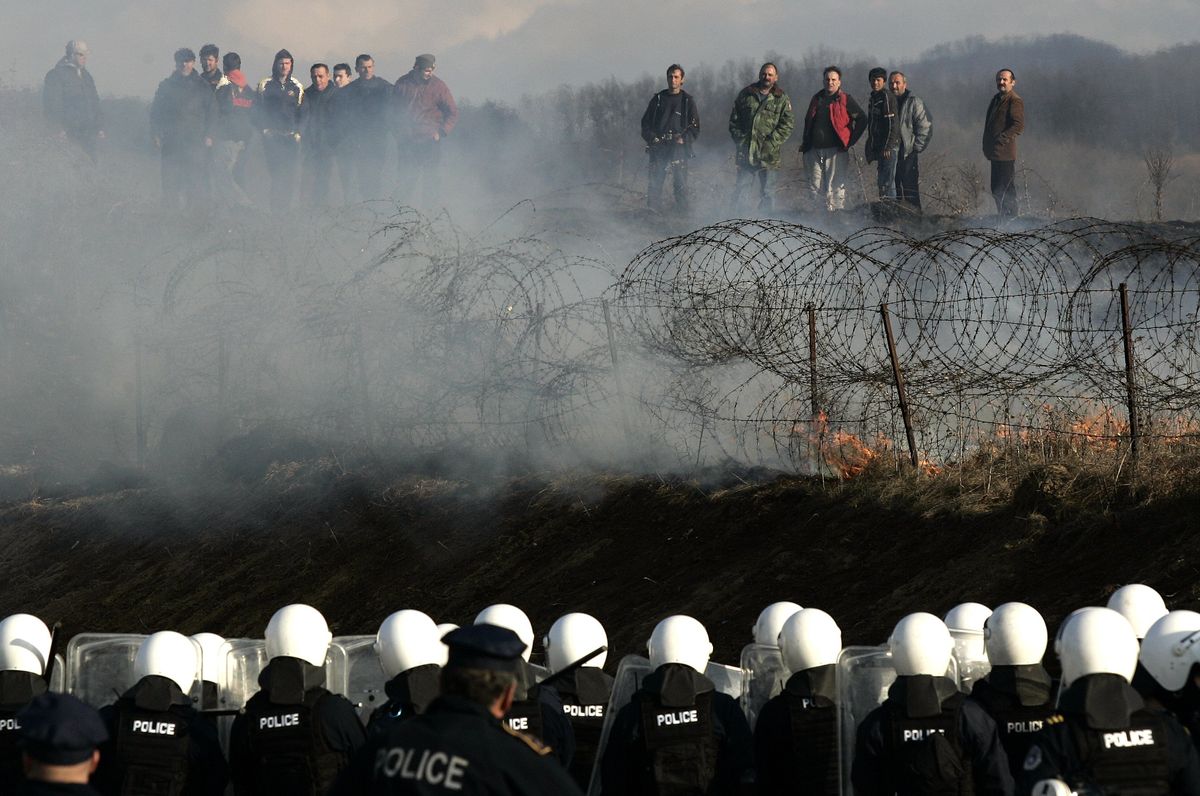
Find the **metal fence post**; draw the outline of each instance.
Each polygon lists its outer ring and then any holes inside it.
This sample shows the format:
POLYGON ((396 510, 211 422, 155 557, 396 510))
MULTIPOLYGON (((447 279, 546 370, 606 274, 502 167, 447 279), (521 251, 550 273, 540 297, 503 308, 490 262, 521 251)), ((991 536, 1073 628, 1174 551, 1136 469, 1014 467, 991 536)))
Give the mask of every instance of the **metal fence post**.
POLYGON ((1135 363, 1133 348, 1127 285, 1122 282, 1119 286, 1125 367, 1125 376, 1127 396, 1127 403, 1132 463, 1136 466, 1140 453, 1140 426, 1136 403, 1136 390, 1134 369, 1135 363))
POLYGON ((882 315, 889 356, 892 367, 894 380, 897 391, 902 419, 907 439, 911 463, 915 469, 919 466, 919 461, 907 398, 905 383, 898 359, 887 302, 880 305, 881 316, 882 315))

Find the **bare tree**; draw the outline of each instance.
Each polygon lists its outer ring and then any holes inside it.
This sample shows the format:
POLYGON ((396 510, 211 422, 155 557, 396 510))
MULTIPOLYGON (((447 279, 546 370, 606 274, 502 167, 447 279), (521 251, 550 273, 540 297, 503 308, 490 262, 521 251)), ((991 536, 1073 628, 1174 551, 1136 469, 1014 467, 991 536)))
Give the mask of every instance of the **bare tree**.
POLYGON ((1163 221, 1163 199, 1165 186, 1176 177, 1172 173, 1174 165, 1173 156, 1169 148, 1154 147, 1146 150, 1143 154, 1143 158, 1147 171, 1148 181, 1154 192, 1154 221, 1163 221))

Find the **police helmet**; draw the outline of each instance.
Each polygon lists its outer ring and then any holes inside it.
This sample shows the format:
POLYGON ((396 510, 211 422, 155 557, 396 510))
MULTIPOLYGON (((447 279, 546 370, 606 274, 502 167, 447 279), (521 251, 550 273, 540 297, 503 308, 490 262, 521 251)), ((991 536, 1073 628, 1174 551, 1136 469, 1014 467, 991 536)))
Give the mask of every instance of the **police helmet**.
POLYGON ((1137 639, 1142 639, 1151 625, 1168 612, 1164 600, 1156 590, 1143 584, 1129 584, 1118 589, 1112 594, 1107 603, 1107 607, 1123 615, 1133 628, 1137 639))
MULTIPOLYGON (((604 626, 596 619, 587 613, 569 613, 556 620, 543 640, 546 651, 548 668, 552 674, 560 671, 598 649, 608 645, 608 638, 604 626)), ((586 659, 583 665, 602 669, 607 659, 607 651, 586 659)))
POLYGON ((191 640, 199 645, 202 655, 201 674, 202 680, 213 683, 223 688, 225 684, 225 668, 226 658, 231 647, 221 635, 207 632, 203 632, 190 636, 191 640))
POLYGON ((526 646, 523 656, 524 660, 528 662, 531 654, 534 640, 534 633, 531 622, 525 612, 515 606, 508 604, 494 604, 482 610, 474 620, 474 624, 489 624, 507 628, 515 632, 526 646))
POLYGON ((987 656, 993 666, 1004 665, 1019 666, 1041 663, 1048 643, 1048 631, 1045 621, 1038 611, 1025 603, 1009 602, 999 606, 987 617, 984 627, 984 638, 987 656))
POLYGON ((305 604, 290 604, 276 611, 269 622, 265 632, 267 658, 294 657, 319 667, 324 666, 332 636, 324 617, 317 609, 305 604))
POLYGON ((1101 673, 1116 674, 1131 682, 1136 667, 1139 649, 1137 639, 1128 620, 1115 610, 1094 607, 1073 613, 1064 622, 1056 645, 1061 663, 1063 685, 1068 686, 1080 677, 1101 673))
POLYGON ((436 626, 437 632, 437 636, 441 644, 440 650, 441 660, 439 661, 440 665, 444 666, 448 660, 449 647, 441 640, 450 632, 459 628, 459 625, 452 623, 441 623, 436 626))
POLYGON ((900 676, 924 675, 941 676, 945 675, 949 666, 953 647, 953 640, 945 623, 934 615, 922 611, 905 616, 897 623, 889 640, 894 666, 900 676))
POLYGON ((145 639, 140 646, 134 660, 134 673, 137 680, 153 675, 165 677, 176 683, 185 694, 191 690, 201 667, 200 660, 201 654, 199 645, 191 639, 175 631, 161 631, 152 634, 145 639))
POLYGON ((1200 613, 1183 610, 1170 611, 1149 628, 1141 645, 1139 659, 1146 671, 1167 691, 1174 692, 1182 690, 1191 678, 1195 665, 1200 662, 1200 613))
POLYGON ((958 605, 951 609, 945 616, 943 621, 950 630, 983 631, 987 618, 992 614, 992 610, 985 605, 975 602, 967 602, 958 605))
POLYGON ((836 663, 842 647, 842 638, 840 629, 832 617, 822 609, 808 608, 797 612, 787 619, 779 635, 779 640, 784 664, 789 671, 797 672, 836 663))
POLYGON ((430 617, 421 611, 406 609, 390 614, 381 624, 378 630, 374 647, 384 672, 389 680, 401 673, 419 666, 431 664, 443 665, 446 657, 446 650, 436 625, 430 617))
POLYGON ((1064 781, 1060 779, 1045 779, 1037 782, 1033 787, 1031 796, 1075 796, 1070 786, 1064 781))
POLYGON ((45 623, 35 616, 24 613, 11 615, 0 621, 0 670, 7 671, 13 670, 42 675, 46 669, 52 644, 52 636, 45 623))
POLYGON ((689 666, 700 673, 704 673, 712 653, 713 648, 706 629, 699 621, 689 616, 681 615, 673 615, 662 620, 655 627, 648 642, 648 649, 651 665, 655 669, 669 663, 677 663, 689 666))
POLYGON ((753 629, 755 643, 762 646, 779 647, 779 634, 784 624, 792 615, 801 610, 801 606, 787 600, 770 604, 760 612, 753 629))

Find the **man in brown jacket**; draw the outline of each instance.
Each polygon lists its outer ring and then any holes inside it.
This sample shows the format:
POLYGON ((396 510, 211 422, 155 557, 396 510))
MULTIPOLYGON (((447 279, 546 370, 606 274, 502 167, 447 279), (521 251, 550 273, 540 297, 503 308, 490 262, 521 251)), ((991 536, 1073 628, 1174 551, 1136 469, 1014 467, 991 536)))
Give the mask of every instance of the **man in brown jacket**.
POLYGON ((423 54, 416 57, 413 69, 395 82, 398 123, 395 131, 398 143, 399 184, 397 193, 401 196, 410 195, 417 180, 421 178, 424 203, 428 206, 436 201, 438 193, 437 171, 440 160, 440 141, 453 130, 458 116, 458 111, 450 90, 443 81, 433 75, 436 65, 434 54, 423 54))
POLYGON ((1016 138, 1024 129, 1024 111, 1023 100, 1015 91, 1015 72, 1006 68, 996 72, 996 83, 998 91, 989 104, 983 133, 982 146, 985 157, 991 162, 991 189, 997 208, 1000 217, 1014 217, 1018 214, 1015 179, 1015 163, 1017 155, 1016 138))

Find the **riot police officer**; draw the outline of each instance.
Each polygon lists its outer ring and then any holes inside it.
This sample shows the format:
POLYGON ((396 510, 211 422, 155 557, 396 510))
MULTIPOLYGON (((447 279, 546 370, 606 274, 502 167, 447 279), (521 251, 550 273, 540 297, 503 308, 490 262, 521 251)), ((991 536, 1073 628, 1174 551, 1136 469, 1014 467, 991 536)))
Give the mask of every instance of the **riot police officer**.
POLYGON ((703 674, 713 650, 705 627, 692 617, 678 615, 665 618, 655 628, 648 643, 652 673, 646 677, 630 703, 621 707, 613 723, 600 765, 602 793, 609 795, 646 796, 665 793, 735 794, 753 778, 753 741, 746 718, 732 697, 716 691, 713 683, 703 674))
POLYGON ((565 714, 571 725, 576 742, 575 751, 569 770, 581 790, 587 790, 596 759, 606 710, 613 688, 613 678, 602 670, 607 658, 607 635, 602 623, 586 613, 569 613, 555 621, 544 640, 548 667, 551 673, 542 686, 552 685, 561 697, 565 714))
POLYGON ((1041 663, 1048 641, 1047 629, 1043 618, 1038 611, 1025 603, 1011 602, 997 607, 987 619, 984 628, 984 642, 991 670, 985 677, 975 682, 970 697, 980 704, 995 721, 1014 779, 1018 777, 1033 733, 1041 729, 1046 718, 1054 712, 1052 679, 1041 663))
POLYGON ((1138 642, 1132 626, 1121 614, 1109 609, 1096 608, 1070 616, 1061 631, 1058 645, 1064 688, 1058 703, 1059 712, 1047 718, 1045 727, 1034 736, 1022 768, 1022 791, 1097 791, 1107 794, 1200 794, 1200 760, 1182 727, 1167 713, 1147 710, 1141 697, 1130 684, 1138 659, 1138 642))
POLYGON ((984 625, 993 611, 985 605, 975 602, 966 602, 955 606, 942 618, 954 641, 953 655, 957 663, 959 684, 961 690, 969 694, 974 684, 988 673, 990 666, 985 650, 984 625))
MULTIPOLYGON (((1120 613, 1131 625, 1139 644, 1152 624, 1168 613, 1164 598, 1154 589, 1145 584, 1127 584, 1114 591, 1107 603, 1107 607, 1120 613)), ((1156 692, 1156 686, 1152 679, 1144 669, 1139 658, 1132 680, 1133 688, 1144 696, 1156 692)))
POLYGON ((929 613, 913 613, 899 620, 889 641, 897 676, 884 703, 869 714, 857 730, 851 777, 856 796, 919 796, 942 793, 972 793, 978 796, 1012 796, 1013 782, 995 723, 978 704, 965 699, 954 680, 945 676, 950 664, 953 641, 946 624, 929 613))
POLYGON ((441 674, 442 693, 424 713, 408 721, 390 723, 357 754, 348 770, 340 777, 334 791, 337 796, 458 792, 470 796, 510 796, 582 796, 568 774, 552 759, 550 750, 533 738, 512 729, 503 720, 514 699, 526 645, 511 629, 480 623, 449 632, 444 639, 450 654, 441 674))
POLYGON ((574 757, 576 743, 572 726, 565 714, 561 696, 552 685, 541 685, 539 671, 529 664, 534 637, 532 625, 526 614, 520 609, 508 604, 496 604, 487 607, 476 616, 475 624, 490 624, 507 628, 515 632, 525 645, 516 697, 505 719, 513 729, 534 736, 551 749, 555 757, 568 770, 574 757))
POLYGON ((231 725, 230 762, 234 790, 239 796, 264 793, 310 796, 325 793, 352 756, 365 742, 365 733, 353 706, 347 699, 326 690, 324 665, 332 636, 323 616, 313 607, 296 603, 277 610, 266 628, 266 649, 269 661, 258 678, 261 690, 250 699, 231 725))
POLYGON ((224 685, 226 656, 230 648, 228 642, 220 635, 208 632, 202 632, 189 637, 200 647, 202 657, 200 706, 201 710, 214 710, 219 707, 220 695, 224 685))
POLYGON ((401 610, 388 616, 381 625, 376 636, 375 648, 384 672, 388 679, 384 688, 389 700, 374 711, 368 721, 368 733, 382 731, 391 722, 408 720, 424 712, 440 692, 440 675, 444 651, 436 625, 428 615, 416 610, 401 610))
POLYGON ((48 684, 43 675, 49 663, 52 638, 50 631, 40 619, 28 614, 14 614, 0 621, 0 793, 11 793, 24 778, 18 741, 19 724, 16 715, 39 695, 46 693, 48 684))
POLYGON ((1150 686, 1145 690, 1139 689, 1136 674, 1134 684, 1149 708, 1169 711, 1188 731, 1194 744, 1200 745, 1200 613, 1189 611, 1172 611, 1153 623, 1142 642, 1139 657, 1139 667, 1144 673, 1143 686, 1150 686))
POLYGON ((842 645, 841 631, 831 616, 820 609, 808 608, 794 613, 784 624, 778 636, 785 668, 792 673, 785 683, 783 692, 770 700, 761 710, 754 732, 757 792, 763 796, 781 796, 800 792, 836 796, 839 790, 836 664, 842 645))
POLYGON ((201 669, 200 648, 190 639, 178 633, 163 631, 148 636, 139 647, 134 663, 135 684, 116 703, 100 710, 110 739, 100 747, 101 759, 92 783, 107 796, 180 796, 184 794, 199 796, 222 796, 228 781, 228 769, 213 723, 203 720, 193 706, 189 694, 201 669))

